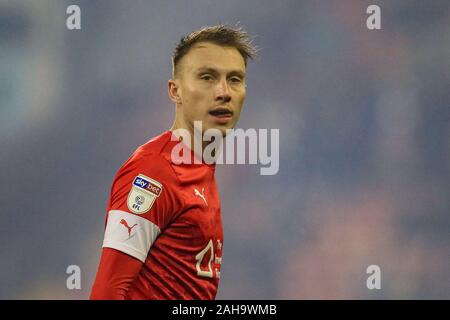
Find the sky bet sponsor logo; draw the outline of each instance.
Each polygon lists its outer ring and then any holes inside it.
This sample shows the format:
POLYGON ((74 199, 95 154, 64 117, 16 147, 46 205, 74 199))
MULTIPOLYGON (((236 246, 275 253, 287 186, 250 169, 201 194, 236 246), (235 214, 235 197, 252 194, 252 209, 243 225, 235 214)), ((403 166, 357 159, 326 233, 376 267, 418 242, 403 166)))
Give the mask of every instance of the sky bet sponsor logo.
POLYGON ((155 201, 162 193, 163 185, 157 181, 142 174, 138 174, 133 181, 131 189, 128 195, 127 203, 128 209, 132 212, 136 214, 142 214, 148 212, 152 207, 155 201))
POLYGON ((135 185, 145 189, 149 184, 150 183, 142 178, 138 177, 136 177, 134 182, 134 186, 135 185))
POLYGON ((134 182, 133 183, 134 185, 138 187, 149 191, 157 196, 159 196, 162 188, 158 185, 149 180, 147 180, 143 178, 138 176, 139 177, 136 177, 134 182))

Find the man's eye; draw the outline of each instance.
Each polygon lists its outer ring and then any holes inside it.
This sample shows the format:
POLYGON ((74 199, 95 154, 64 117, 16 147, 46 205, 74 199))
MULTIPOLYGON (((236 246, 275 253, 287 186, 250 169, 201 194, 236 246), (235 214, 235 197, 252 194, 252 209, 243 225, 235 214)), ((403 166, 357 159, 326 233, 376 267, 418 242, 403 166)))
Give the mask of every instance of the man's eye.
POLYGON ((202 75, 200 78, 203 80, 209 81, 213 79, 213 77, 211 75, 207 74, 206 75, 202 75))
POLYGON ((230 78, 230 81, 233 83, 238 83, 242 82, 242 79, 238 77, 234 77, 230 78))

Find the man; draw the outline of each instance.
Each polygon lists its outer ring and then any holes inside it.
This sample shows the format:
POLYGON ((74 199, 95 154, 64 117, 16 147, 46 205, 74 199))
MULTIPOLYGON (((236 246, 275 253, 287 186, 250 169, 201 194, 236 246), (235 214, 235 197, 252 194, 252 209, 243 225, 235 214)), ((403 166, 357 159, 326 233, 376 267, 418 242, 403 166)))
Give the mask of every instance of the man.
MULTIPOLYGON (((194 121, 201 121, 203 132, 209 129, 218 129, 224 137, 227 129, 232 129, 238 120, 244 102, 246 91, 245 78, 247 59, 255 56, 256 52, 245 31, 220 25, 200 29, 181 39, 173 54, 173 74, 168 83, 168 94, 176 106, 175 121, 169 130, 138 148, 119 170, 114 179, 108 204, 105 235, 99 267, 90 298, 95 299, 214 299, 217 292, 220 273, 223 240, 220 203, 214 176, 215 164, 206 164, 202 157, 191 149, 187 149, 198 162, 180 164, 173 158, 172 149, 180 143, 194 146, 194 121), (191 141, 183 141, 182 136, 176 133, 184 129, 190 133, 191 141)), ((204 149, 208 144, 202 143, 204 149)))

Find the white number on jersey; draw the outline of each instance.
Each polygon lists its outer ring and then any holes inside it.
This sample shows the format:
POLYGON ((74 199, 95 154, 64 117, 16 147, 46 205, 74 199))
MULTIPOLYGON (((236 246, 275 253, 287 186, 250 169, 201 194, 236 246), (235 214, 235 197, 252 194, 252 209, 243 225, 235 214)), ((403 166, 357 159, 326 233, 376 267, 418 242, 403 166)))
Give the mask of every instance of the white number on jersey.
POLYGON ((211 264, 214 256, 214 253, 213 242, 211 238, 210 240, 205 248, 200 252, 195 257, 197 261, 196 267, 197 271, 197 275, 203 277, 213 278, 213 272, 211 264), (209 251, 211 252, 210 257, 208 263, 208 270, 201 270, 201 265, 203 261, 205 254, 209 251))

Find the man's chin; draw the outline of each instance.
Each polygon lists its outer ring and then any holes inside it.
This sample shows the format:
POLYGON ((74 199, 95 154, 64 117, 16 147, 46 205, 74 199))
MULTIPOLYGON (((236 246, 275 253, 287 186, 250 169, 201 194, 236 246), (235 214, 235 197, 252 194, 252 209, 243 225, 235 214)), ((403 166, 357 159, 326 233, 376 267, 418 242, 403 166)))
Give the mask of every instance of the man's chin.
POLYGON ((230 129, 226 127, 219 127, 213 126, 215 127, 210 127, 203 130, 203 135, 213 136, 217 136, 219 135, 223 137, 225 137, 228 133, 230 129))
POLYGON ((203 133, 207 132, 207 134, 217 135, 219 131, 222 137, 224 137, 233 129, 234 125, 234 123, 228 123, 223 125, 219 124, 211 124, 210 126, 204 127, 203 128, 203 133))

